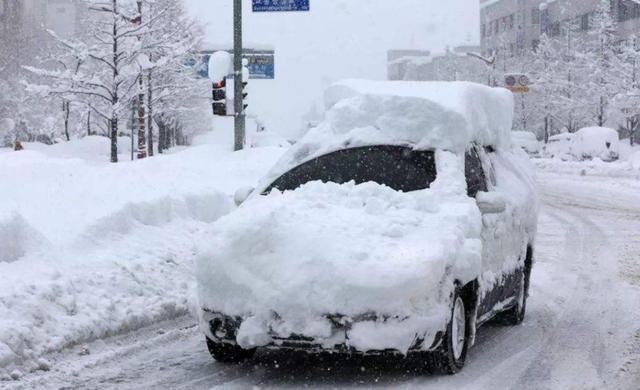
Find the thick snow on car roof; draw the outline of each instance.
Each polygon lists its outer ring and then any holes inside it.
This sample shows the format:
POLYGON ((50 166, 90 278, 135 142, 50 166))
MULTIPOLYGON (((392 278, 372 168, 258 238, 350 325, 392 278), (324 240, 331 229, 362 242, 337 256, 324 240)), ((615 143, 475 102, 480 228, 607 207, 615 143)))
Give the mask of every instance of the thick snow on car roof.
MULTIPOLYGON (((378 127, 389 132, 389 137, 396 141, 405 141, 410 144, 461 152, 472 142, 496 147, 509 146, 510 135, 513 119, 513 94, 503 88, 492 88, 471 82, 426 82, 404 81, 375 81, 351 79, 338 82, 329 87, 325 93, 325 105, 330 114, 335 106, 345 101, 354 101, 363 96, 385 106, 382 111, 363 112, 358 110, 357 114, 367 114, 370 124, 383 125, 378 127), (412 127, 410 123, 399 123, 395 126, 385 121, 394 119, 398 121, 412 119, 416 122, 412 127)), ((328 114, 327 120, 347 119, 328 114)), ((348 103, 343 103, 338 109, 343 112, 348 103)), ((353 119, 366 119, 359 116, 353 119)))
POLYGON ((329 87, 325 94, 326 113, 324 121, 317 127, 309 131, 280 161, 261 184, 265 187, 278 177, 292 168, 310 160, 337 150, 354 147, 386 144, 391 145, 407 145, 417 149, 440 149, 458 153, 464 152, 472 142, 500 149, 510 147, 510 135, 513 117, 513 97, 511 92, 501 88, 493 88, 469 82, 412 82, 390 81, 344 80, 329 87))

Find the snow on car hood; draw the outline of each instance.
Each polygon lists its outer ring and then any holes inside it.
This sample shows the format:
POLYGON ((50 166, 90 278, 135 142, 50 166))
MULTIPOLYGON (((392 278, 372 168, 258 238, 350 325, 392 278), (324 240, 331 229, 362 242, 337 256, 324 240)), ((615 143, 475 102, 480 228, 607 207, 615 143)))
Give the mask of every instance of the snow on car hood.
MULTIPOLYGON (((331 325, 323 318, 329 314, 356 316, 372 312, 398 318, 418 318, 409 329, 410 334, 391 346, 406 350, 417 333, 429 331, 426 327, 446 324, 453 275, 468 275, 469 280, 479 271, 481 248, 480 240, 481 218, 475 202, 467 197, 462 158, 449 152, 436 152, 438 177, 430 189, 404 194, 373 182, 359 185, 311 182, 294 191, 280 192, 276 190, 265 196, 254 197, 235 212, 215 223, 210 250, 198 259, 197 270, 199 303, 201 307, 228 315, 245 317, 237 339, 245 348, 269 344, 268 332, 277 328, 284 338, 294 333, 315 337, 329 337, 331 325)), ((363 338, 375 343, 375 339, 363 338)))

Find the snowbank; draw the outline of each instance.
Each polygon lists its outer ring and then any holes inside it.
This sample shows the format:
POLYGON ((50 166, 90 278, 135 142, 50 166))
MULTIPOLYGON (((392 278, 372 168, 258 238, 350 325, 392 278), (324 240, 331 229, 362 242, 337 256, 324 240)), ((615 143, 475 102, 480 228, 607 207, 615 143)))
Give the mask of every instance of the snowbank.
POLYGON ((130 330, 187 312, 192 291, 194 259, 200 247, 210 239, 209 224, 233 209, 232 195, 237 188, 254 184, 285 150, 278 148, 258 148, 232 154, 227 146, 206 143, 174 153, 132 163, 108 164, 105 159, 93 155, 94 149, 108 153, 108 140, 95 137, 65 144, 28 149, 22 152, 0 153, 0 330, 0 380, 18 364, 25 370, 38 369, 37 361, 44 353, 123 331, 130 330))
POLYGON ((311 130, 293 147, 269 174, 260 185, 264 188, 288 170, 304 162, 339 149, 380 144, 413 146, 417 149, 440 149, 463 153, 472 141, 485 145, 491 145, 499 149, 510 147, 510 136, 513 112, 513 95, 508 91, 465 82, 444 83, 440 82, 391 82, 355 80, 348 80, 333 85, 327 90, 325 97, 327 108, 326 119, 318 127, 311 130))
MULTIPOLYGON (((89 136, 78 139, 74 139, 68 142, 62 142, 51 145, 35 142, 31 143, 23 142, 24 151, 36 151, 52 158, 77 159, 101 163, 105 163, 110 161, 110 146, 111 142, 109 138, 101 136, 89 136)), ((131 144, 130 138, 126 137, 119 137, 118 142, 119 160, 126 161, 130 160, 131 144)))
POLYGON ((0 215, 0 263, 7 262, 11 262, 15 261, 29 252, 37 250, 46 246, 47 241, 39 232, 29 225, 27 221, 19 214, 14 213, 5 217, 0 215))
POLYGON ((470 279, 479 272, 481 219, 475 201, 467 197, 461 158, 449 152, 437 152, 438 177, 429 190, 402 193, 375 183, 358 185, 311 182, 296 190, 282 193, 276 190, 267 196, 253 198, 236 211, 216 222, 211 236, 210 251, 198 258, 197 269, 199 303, 201 307, 246 318, 237 334, 240 345, 246 348, 270 344, 272 331, 284 338, 299 333, 331 343, 332 326, 325 316, 339 314, 353 319, 374 312, 380 318, 360 322, 350 330, 346 344, 363 351, 385 347, 407 352, 417 337, 425 337, 428 348, 437 331, 443 328, 448 319, 450 290, 453 286, 453 275, 466 275, 470 279))

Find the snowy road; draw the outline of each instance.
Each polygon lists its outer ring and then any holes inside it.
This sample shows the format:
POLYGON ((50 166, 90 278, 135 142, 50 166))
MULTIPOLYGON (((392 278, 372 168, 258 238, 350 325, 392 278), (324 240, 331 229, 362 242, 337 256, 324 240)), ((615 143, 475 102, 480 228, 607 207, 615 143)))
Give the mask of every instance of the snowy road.
POLYGON ((480 330, 476 346, 471 350, 465 371, 454 377, 427 376, 415 371, 410 364, 372 361, 321 361, 298 356, 260 355, 256 361, 239 366, 218 365, 209 357, 202 337, 190 318, 183 317, 132 333, 95 342, 48 358, 51 363, 51 371, 31 373, 14 382, 0 382, 0 388, 15 389, 53 388, 76 389, 162 389, 260 388, 341 387, 382 387, 444 389, 454 388, 477 389, 640 389, 640 183, 636 180, 610 182, 605 179, 542 174, 540 178, 543 205, 528 315, 523 325, 513 328, 489 325, 480 330))

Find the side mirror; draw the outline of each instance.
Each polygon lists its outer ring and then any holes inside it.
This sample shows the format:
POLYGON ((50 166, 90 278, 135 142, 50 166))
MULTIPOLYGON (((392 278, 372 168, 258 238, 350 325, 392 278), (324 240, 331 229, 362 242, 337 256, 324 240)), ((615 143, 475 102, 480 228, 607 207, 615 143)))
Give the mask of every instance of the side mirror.
POLYGON ((237 190, 234 195, 234 201, 237 206, 239 206, 244 203, 247 199, 253 192, 256 189, 252 187, 242 187, 237 190))
POLYGON ((506 212, 506 200, 503 194, 496 192, 479 192, 476 196, 476 200, 478 207, 483 215, 488 214, 498 214, 506 212))

